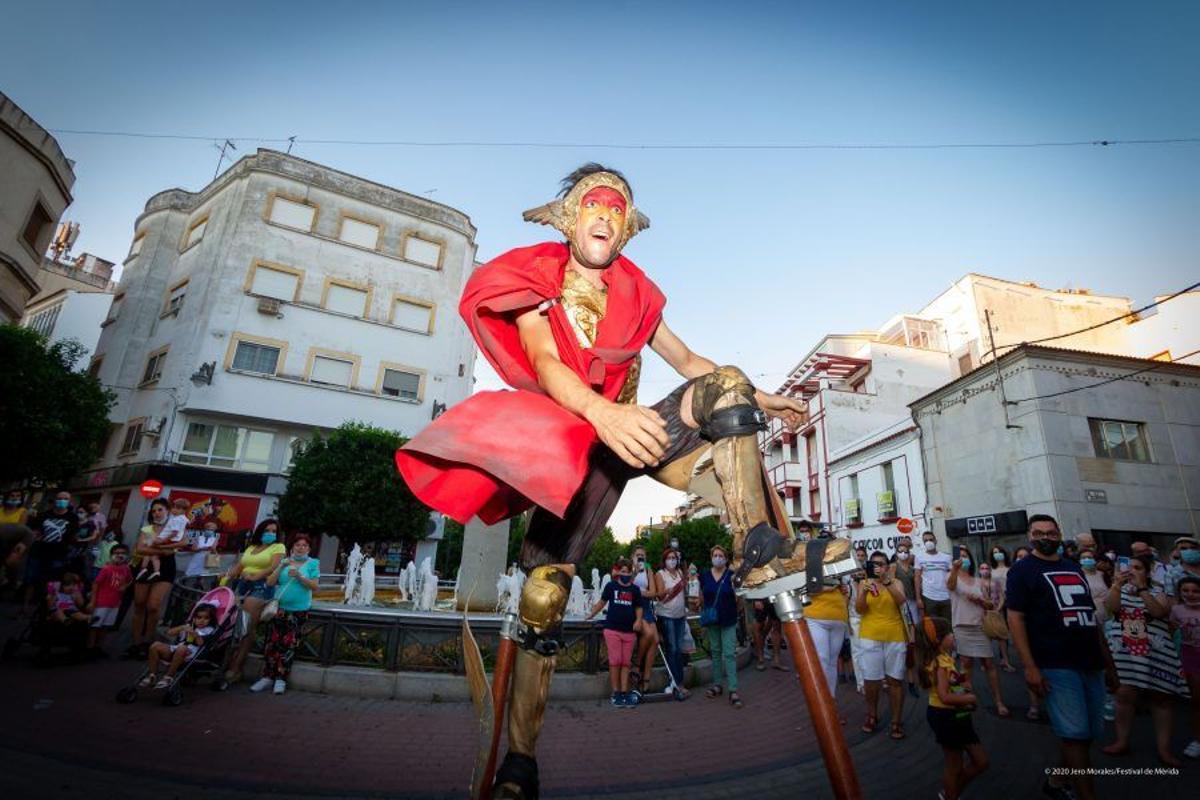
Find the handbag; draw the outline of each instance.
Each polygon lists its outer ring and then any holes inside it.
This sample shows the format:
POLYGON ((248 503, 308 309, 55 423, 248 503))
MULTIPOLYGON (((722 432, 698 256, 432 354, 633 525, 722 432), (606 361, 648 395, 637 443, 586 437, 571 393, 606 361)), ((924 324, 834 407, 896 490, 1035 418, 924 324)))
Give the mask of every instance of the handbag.
POLYGON ((210 550, 209 552, 205 553, 204 564, 205 569, 214 570, 219 569, 221 562, 221 558, 219 553, 210 550))
POLYGON ((259 621, 264 623, 269 622, 279 613, 279 605, 278 600, 272 599, 265 605, 260 614, 259 621))
POLYGON ((719 583, 717 592, 714 596, 713 606, 702 606, 699 618, 699 624, 703 627, 713 626, 718 624, 717 604, 718 604, 721 592, 725 584, 724 575, 722 579, 719 583))
POLYGON ((988 638, 998 640, 1007 640, 1009 637, 1009 629, 1007 624, 1002 615, 997 610, 988 610, 984 612, 982 624, 982 629, 984 633, 988 638))
POLYGON ((693 654, 696 650, 696 644, 692 633, 690 624, 687 624, 685 618, 684 632, 681 638, 680 649, 684 654, 693 654))

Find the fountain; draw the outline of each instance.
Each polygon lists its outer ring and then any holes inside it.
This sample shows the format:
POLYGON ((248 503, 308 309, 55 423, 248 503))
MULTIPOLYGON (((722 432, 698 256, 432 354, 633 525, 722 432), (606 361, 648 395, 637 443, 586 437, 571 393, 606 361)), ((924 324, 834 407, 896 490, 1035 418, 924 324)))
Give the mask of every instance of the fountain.
POLYGON ((576 574, 572 579, 565 616, 578 618, 586 616, 589 610, 587 598, 582 579, 576 574))
POLYGON ((496 585, 498 598, 495 611, 500 614, 511 613, 518 613, 520 595, 526 578, 525 573, 513 565, 507 572, 500 575, 496 585))
POLYGON ((365 558, 358 544, 355 544, 348 558, 343 588, 343 601, 345 605, 360 606, 367 606, 372 605, 375 593, 374 585, 375 579, 374 559, 369 557, 365 558))
POLYGON ((413 610, 422 611, 434 611, 438 593, 438 584, 437 577, 433 572, 430 558, 426 557, 422 562, 418 576, 418 585, 416 591, 416 598, 413 610))

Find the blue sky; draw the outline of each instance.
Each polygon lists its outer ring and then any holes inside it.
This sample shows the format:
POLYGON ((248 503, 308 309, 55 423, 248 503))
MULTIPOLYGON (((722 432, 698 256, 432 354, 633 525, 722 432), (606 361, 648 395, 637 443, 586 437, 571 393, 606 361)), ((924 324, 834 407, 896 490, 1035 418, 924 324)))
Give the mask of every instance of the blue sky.
MULTIPOLYGON (((0 29, 0 87, 45 127, 212 135, 376 140, 573 142, 611 144, 1016 142, 1200 136, 1199 6, 1193 3, 563 3, 57 3, 53 6, 5 1, 0 29)), ((894 313, 918 308, 966 271, 1130 296, 1139 301, 1191 284, 1200 272, 1200 145, 1096 148, 786 151, 565 148, 405 148, 299 143, 295 154, 453 205, 471 214, 482 259, 549 236, 520 221, 520 211, 549 199, 559 177, 581 161, 597 159, 626 171, 653 226, 626 250, 668 294, 667 319, 694 349, 719 361, 733 361, 772 385, 826 332, 874 328, 894 313)), ((117 261, 127 250, 135 217, 151 194, 174 185, 196 190, 211 179, 218 155, 209 142, 137 140, 62 134, 59 143, 77 163, 76 202, 66 215, 84 227, 77 247, 117 261)), ((670 497, 637 483, 613 520, 618 533, 671 507, 670 497)), ((649 357, 642 400, 653 401, 675 383, 667 368, 649 357)))

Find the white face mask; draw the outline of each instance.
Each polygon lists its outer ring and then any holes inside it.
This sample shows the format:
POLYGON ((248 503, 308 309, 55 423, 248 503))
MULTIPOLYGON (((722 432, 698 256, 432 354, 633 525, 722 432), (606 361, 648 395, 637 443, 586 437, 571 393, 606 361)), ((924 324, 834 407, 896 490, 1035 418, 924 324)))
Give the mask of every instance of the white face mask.
POLYGON ((936 542, 933 540, 928 540, 924 542, 924 548, 927 552, 932 553, 936 551, 936 542))
POLYGON ((714 567, 722 567, 726 564, 726 560, 724 556, 713 556, 711 560, 714 567))
POLYGON ((678 565, 678 560, 674 558, 668 558, 665 562, 666 568, 674 570, 678 565))
POLYGON ((897 558, 902 561, 907 561, 910 557, 910 553, 906 551, 897 551, 897 558))

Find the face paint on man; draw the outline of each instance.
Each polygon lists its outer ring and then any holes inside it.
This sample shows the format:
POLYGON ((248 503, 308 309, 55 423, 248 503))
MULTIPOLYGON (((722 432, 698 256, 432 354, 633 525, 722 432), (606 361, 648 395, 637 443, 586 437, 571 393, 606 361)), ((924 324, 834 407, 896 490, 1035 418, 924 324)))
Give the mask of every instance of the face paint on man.
POLYGON ((607 267, 618 255, 626 223, 627 201, 621 193, 608 187, 596 187, 586 193, 580 201, 579 212, 571 241, 571 252, 583 266, 595 269, 607 267))

